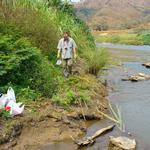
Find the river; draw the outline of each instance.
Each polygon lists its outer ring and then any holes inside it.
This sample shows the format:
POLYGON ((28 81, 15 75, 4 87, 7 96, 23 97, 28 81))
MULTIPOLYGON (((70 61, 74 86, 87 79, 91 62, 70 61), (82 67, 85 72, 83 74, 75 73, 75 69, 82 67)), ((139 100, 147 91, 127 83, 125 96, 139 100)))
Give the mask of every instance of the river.
POLYGON ((129 50, 134 51, 136 51, 135 58, 132 62, 130 59, 130 62, 124 61, 122 66, 120 67, 114 67, 110 69, 109 70, 107 77, 108 87, 113 87, 113 91, 109 90, 109 101, 112 103, 117 104, 120 106, 122 114, 123 114, 123 120, 125 124, 126 128, 127 131, 131 132, 131 133, 138 143, 138 150, 149 150, 150 148, 150 141, 149 143, 150 135, 150 91, 149 93, 150 87, 150 81, 146 81, 138 82, 134 83, 121 81, 121 79, 129 75, 135 74, 141 72, 146 74, 150 74, 150 69, 146 69, 145 67, 141 65, 144 62, 149 60, 150 62, 150 46, 143 46, 123 45, 121 46, 120 44, 116 45, 107 43, 109 44, 100 44, 101 47, 106 47, 110 48, 111 45, 113 49, 120 49, 123 51, 129 50), (140 55, 138 55, 138 51, 140 51, 140 55), (137 54, 138 56, 140 58, 137 58, 137 54), (138 62, 135 61, 138 60, 138 62))
MULTIPOLYGON (((126 131, 127 132, 123 134, 131 133, 131 138, 135 138, 137 142, 137 150, 150 150, 150 141, 149 143, 150 135, 150 81, 144 81, 133 83, 126 81, 120 80, 128 75, 129 75, 141 72, 143 73, 150 74, 150 69, 147 69, 143 66, 141 64, 146 61, 150 60, 150 46, 143 46, 125 45, 106 43, 97 43, 97 47, 104 47, 114 54, 114 51, 118 53, 122 57, 130 57, 130 59, 122 59, 121 66, 114 66, 110 68, 107 72, 106 79, 107 79, 109 95, 108 96, 110 103, 119 105, 123 116, 123 121, 125 125, 126 131)), ((117 136, 121 134, 116 128, 114 131, 107 134, 96 139, 96 143, 92 146, 81 149, 84 150, 107 150, 108 140, 109 142, 108 136, 112 135, 117 136)), ((58 143, 51 143, 43 147, 39 148, 39 150, 72 150, 76 149, 75 145, 70 141, 58 143)), ((94 123, 88 127, 86 136, 90 135, 99 129, 108 125, 112 124, 112 122, 108 120, 102 120, 104 121, 92 122, 94 123)))

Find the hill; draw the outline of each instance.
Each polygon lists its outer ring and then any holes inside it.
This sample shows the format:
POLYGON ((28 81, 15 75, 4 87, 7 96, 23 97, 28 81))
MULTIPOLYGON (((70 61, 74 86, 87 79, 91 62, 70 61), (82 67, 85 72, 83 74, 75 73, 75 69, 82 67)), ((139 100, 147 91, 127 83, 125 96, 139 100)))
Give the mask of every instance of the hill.
POLYGON ((134 26, 136 26, 145 23, 150 22, 150 1, 148 0, 93 0, 84 0, 77 4, 76 5, 77 15, 79 16, 86 21, 89 26, 95 28, 95 29, 104 30, 110 28, 119 28, 117 29, 131 28, 134 26))

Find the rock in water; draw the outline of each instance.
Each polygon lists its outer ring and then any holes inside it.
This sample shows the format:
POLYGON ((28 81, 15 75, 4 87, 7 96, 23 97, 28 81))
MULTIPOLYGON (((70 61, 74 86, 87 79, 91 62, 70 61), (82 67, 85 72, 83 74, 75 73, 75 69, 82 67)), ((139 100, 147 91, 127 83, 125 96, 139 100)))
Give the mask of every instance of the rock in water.
POLYGON ((138 73, 137 75, 133 75, 125 79, 121 79, 124 81, 129 81, 136 82, 144 80, 149 80, 150 79, 150 75, 147 75, 143 73, 138 73))
POLYGON ((146 62, 148 63, 141 64, 147 68, 150 68, 150 62, 146 62))
POLYGON ((110 142, 108 150, 135 150, 136 148, 136 143, 135 139, 130 139, 126 137, 118 137, 116 138, 111 136, 110 138, 110 142))

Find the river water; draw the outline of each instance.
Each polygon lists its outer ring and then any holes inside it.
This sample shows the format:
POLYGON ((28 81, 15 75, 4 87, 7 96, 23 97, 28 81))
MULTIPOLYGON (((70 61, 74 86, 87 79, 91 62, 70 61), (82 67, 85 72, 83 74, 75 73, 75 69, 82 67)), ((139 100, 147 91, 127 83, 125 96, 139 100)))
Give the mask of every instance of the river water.
MULTIPOLYGON (((108 49, 112 46, 113 49, 122 49, 122 51, 128 50, 140 52, 141 55, 138 55, 141 59, 138 58, 138 62, 137 63, 134 59, 132 62, 123 62, 123 66, 119 67, 114 67, 109 70, 107 77, 108 86, 113 88, 115 90, 109 90, 109 101, 114 104, 118 104, 120 106, 123 117, 123 121, 124 121, 126 127, 126 131, 129 131, 137 141, 138 143, 138 148, 136 149, 143 150, 150 150, 150 141, 149 143, 150 135, 150 81, 144 81, 133 83, 129 81, 125 82, 120 80, 123 78, 127 77, 127 75, 130 75, 135 74, 141 72, 150 75, 150 69, 146 69, 145 67, 141 65, 144 61, 150 61, 150 46, 138 46, 128 45, 130 46, 124 45, 115 45, 111 44, 107 43, 109 44, 100 44, 102 47, 106 47, 108 45, 108 49)), ((137 60, 137 55, 135 57, 137 60)))
MULTIPOLYGON (((126 77, 129 75, 135 74, 140 72, 150 74, 150 69, 146 69, 145 67, 141 65, 144 61, 150 61, 150 46, 141 46, 125 45, 105 43, 101 44, 100 43, 96 45, 98 46, 107 48, 111 50, 112 49, 120 49, 123 54, 126 50, 131 51, 135 51, 135 56, 132 56, 133 60, 129 62, 127 61, 123 61, 121 66, 111 67, 108 71, 106 77, 108 85, 108 89, 109 93, 108 98, 110 103, 119 105, 123 116, 123 121, 125 125, 126 131, 125 136, 127 132, 131 132, 131 138, 135 138, 137 142, 137 150, 150 150, 150 93, 150 81, 143 81, 132 83, 129 81, 122 81, 121 79, 126 77)), ((101 137, 96 139, 96 143, 92 146, 81 149, 83 150, 107 150, 107 147, 110 135, 116 136, 120 136, 121 133, 116 129, 111 132, 101 137)), ((39 148, 39 150, 75 150, 76 146, 70 140, 65 142, 57 143, 51 143, 43 147, 39 148)), ((101 128, 106 126, 112 124, 112 122, 108 120, 104 120, 91 124, 87 130, 86 136, 92 135, 96 131, 101 128)), ((130 53, 127 54, 130 55, 130 53)))

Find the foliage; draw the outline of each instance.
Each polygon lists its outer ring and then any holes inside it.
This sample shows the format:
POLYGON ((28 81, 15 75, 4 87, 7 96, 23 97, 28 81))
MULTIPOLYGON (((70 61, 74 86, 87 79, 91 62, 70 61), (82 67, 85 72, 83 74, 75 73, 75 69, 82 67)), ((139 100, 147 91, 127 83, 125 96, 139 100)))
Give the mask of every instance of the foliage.
POLYGON ((37 100, 41 95, 41 94, 36 92, 36 91, 31 89, 28 87, 26 88, 19 88, 18 92, 17 90, 17 95, 16 96, 18 101, 21 102, 26 103, 37 100))
POLYGON ((7 85, 10 81, 13 86, 18 85, 24 87, 28 87, 28 85, 31 89, 36 90, 44 96, 49 97, 51 97, 54 92, 56 87, 55 84, 56 82, 53 77, 54 73, 55 73, 53 65, 52 65, 48 62, 46 57, 43 57, 39 49, 36 48, 31 46, 30 42, 25 38, 15 38, 14 36, 10 35, 5 35, 1 34, 0 41, 0 56, 1 54, 0 61, 0 70, 1 68, 0 74, 1 80, 0 82, 1 86, 7 85))
POLYGON ((83 77, 75 76, 73 76, 67 79, 60 78, 59 81, 58 93, 53 97, 53 102, 57 103, 58 104, 63 106, 76 105, 80 105, 80 103, 89 103, 91 99, 91 92, 89 92, 93 87, 92 88, 92 84, 89 83, 89 80, 83 77), (86 80, 87 82, 87 83, 85 82, 86 80))
POLYGON ((141 41, 143 45, 150 45, 150 33, 144 33, 142 34, 141 34, 138 36, 141 41))
POLYGON ((101 69, 103 69, 107 63, 108 61, 108 53, 106 49, 96 49, 95 51, 93 50, 94 51, 89 51, 84 53, 84 57, 86 58, 86 62, 88 66, 88 72, 92 74, 97 75, 101 69))
POLYGON ((12 5, 8 3, 4 3, 1 7, 3 15, 2 20, 7 23, 5 24, 10 24, 10 23, 19 28, 23 35, 32 41, 32 44, 40 49, 44 52, 44 54, 50 55, 50 52, 54 52, 55 49, 57 44, 58 37, 58 33, 56 28, 55 25, 52 20, 53 16, 49 16, 51 12, 49 12, 45 5, 37 1, 36 0, 33 4, 31 1, 27 0, 23 0, 22 2, 19 0, 14 0, 14 5, 12 5))
POLYGON ((143 45, 145 42, 145 44, 149 42, 147 41, 144 42, 144 40, 148 40, 149 38, 147 37, 149 37, 148 35, 145 39, 144 36, 136 34, 137 33, 123 33, 119 32, 121 33, 110 33, 109 35, 109 33, 105 35, 102 34, 102 35, 95 34, 96 40, 98 42, 104 42, 113 43, 117 43, 131 45, 143 45))
POLYGON ((69 3, 65 2, 63 3, 59 1, 61 0, 55 0, 49 1, 45 0, 45 2, 34 0, 33 2, 29 0, 23 0, 22 2, 19 0, 13 0, 13 6, 11 2, 7 3, 3 0, 3 4, 1 7, 3 15, 2 19, 6 21, 6 23, 12 23, 20 29, 24 36, 28 37, 36 47, 40 48, 45 54, 49 55, 50 60, 54 62, 54 55, 56 58, 56 49, 58 40, 60 36, 61 35, 62 35, 64 31, 69 31, 71 36, 75 39, 76 43, 77 43, 79 52, 82 52, 83 50, 90 49, 92 50, 95 49, 95 45, 93 37, 92 38, 89 28, 85 25, 86 24, 82 21, 75 15, 73 7, 69 3))
POLYGON ((89 84, 86 88, 86 84, 81 87, 80 80, 75 85, 78 91, 76 93, 76 89, 73 89, 72 82, 74 83, 74 80, 70 79, 65 80, 64 78, 60 76, 60 69, 53 66, 56 61, 56 51, 57 43, 61 36, 64 31, 69 31, 72 38, 74 38, 78 46, 78 50, 79 56, 82 56, 87 62, 89 73, 97 74, 98 71, 104 66, 106 58, 102 59, 103 53, 96 50, 94 39, 89 29, 84 22, 79 19, 75 14, 74 8, 66 1, 63 2, 59 0, 21 0, 3 0, 0 4, 0 17, 1 21, 0 26, 1 35, 0 40, 0 75, 1 79, 0 83, 2 88, 2 92, 10 83, 14 87, 16 87, 18 99, 25 102, 35 100, 40 96, 51 97, 55 94, 54 101, 58 101, 61 99, 60 103, 66 105, 75 104, 79 101, 89 101, 90 97, 89 92, 89 84))
POLYGON ((0 117, 5 120, 7 120, 11 118, 10 112, 10 108, 6 107, 0 110, 0 117))

